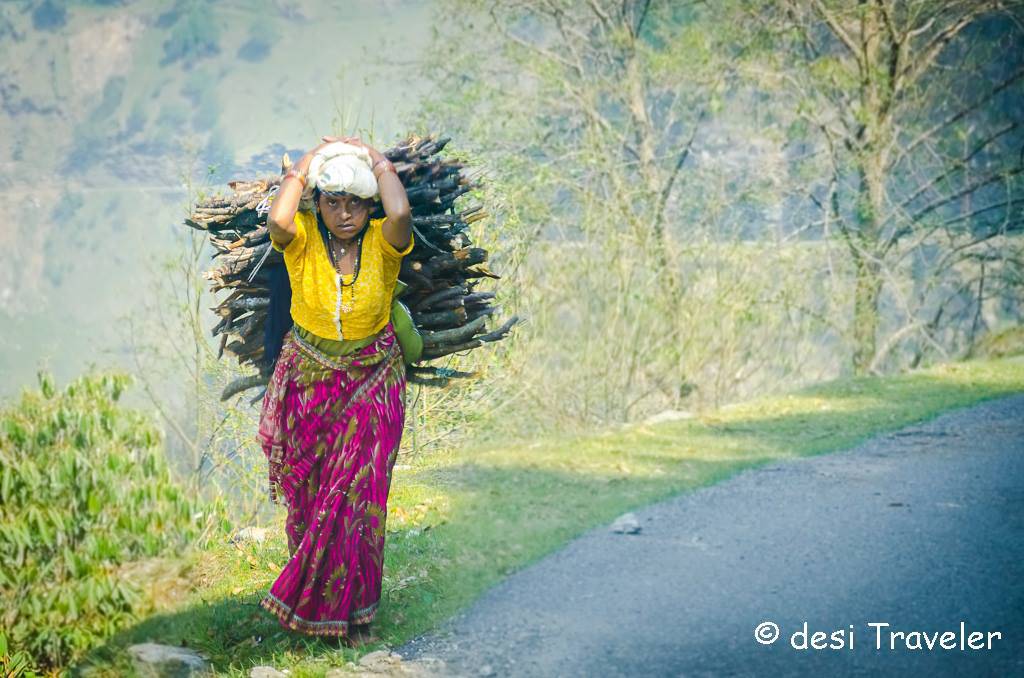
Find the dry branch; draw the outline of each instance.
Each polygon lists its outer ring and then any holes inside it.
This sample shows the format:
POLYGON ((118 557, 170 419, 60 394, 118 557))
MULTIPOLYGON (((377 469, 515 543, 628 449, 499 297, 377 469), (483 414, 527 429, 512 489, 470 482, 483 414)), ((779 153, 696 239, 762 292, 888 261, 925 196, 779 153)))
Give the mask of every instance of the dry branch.
MULTIPOLYGON (((456 199, 481 185, 466 172, 466 164, 437 155, 450 140, 411 136, 384 153, 394 164, 407 193, 413 214, 415 248, 404 258, 399 278, 408 286, 401 299, 413 312, 413 321, 425 339, 424 361, 471 349, 505 336, 518 319, 514 318, 488 334, 485 322, 498 310, 487 302, 495 298, 495 292, 473 292, 478 278, 500 278, 487 269, 488 251, 472 245, 467 226, 488 216, 480 204, 457 211, 456 199)), ((271 247, 266 219, 270 201, 280 185, 280 176, 228 182, 233 194, 211 196, 196 204, 184 225, 208 232, 217 265, 203 273, 213 291, 230 290, 230 294, 211 310, 220 318, 211 335, 221 335, 218 358, 226 352, 236 356, 240 365, 256 368, 259 373, 235 380, 222 392, 222 400, 251 388, 266 385, 273 368, 263 360, 265 319, 269 305, 269 271, 284 264, 282 254, 271 247)), ((409 367, 411 382, 443 386, 449 378, 472 376, 424 365, 409 367)), ((385 217, 381 205, 376 206, 369 218, 385 217)), ((293 164, 286 155, 282 160, 282 173, 293 164)))

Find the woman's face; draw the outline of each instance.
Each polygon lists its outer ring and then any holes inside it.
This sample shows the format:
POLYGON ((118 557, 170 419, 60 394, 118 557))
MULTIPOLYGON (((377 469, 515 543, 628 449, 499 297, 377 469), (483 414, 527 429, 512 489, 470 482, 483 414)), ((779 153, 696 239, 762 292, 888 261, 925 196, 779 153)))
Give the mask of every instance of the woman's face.
POLYGON ((371 200, 348 194, 339 196, 320 194, 318 202, 319 209, 326 226, 334 235, 342 239, 349 239, 355 237, 363 228, 369 220, 371 200))

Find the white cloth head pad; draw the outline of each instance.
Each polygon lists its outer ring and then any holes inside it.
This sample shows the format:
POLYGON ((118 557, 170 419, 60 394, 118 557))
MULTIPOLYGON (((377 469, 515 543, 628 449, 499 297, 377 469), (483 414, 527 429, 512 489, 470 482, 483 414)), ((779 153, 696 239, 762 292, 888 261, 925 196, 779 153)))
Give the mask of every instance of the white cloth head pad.
POLYGON ((340 142, 333 142, 320 150, 311 161, 308 172, 309 186, 316 186, 322 191, 351 193, 360 197, 377 199, 379 191, 377 181, 372 172, 371 159, 367 150, 363 147, 340 142))

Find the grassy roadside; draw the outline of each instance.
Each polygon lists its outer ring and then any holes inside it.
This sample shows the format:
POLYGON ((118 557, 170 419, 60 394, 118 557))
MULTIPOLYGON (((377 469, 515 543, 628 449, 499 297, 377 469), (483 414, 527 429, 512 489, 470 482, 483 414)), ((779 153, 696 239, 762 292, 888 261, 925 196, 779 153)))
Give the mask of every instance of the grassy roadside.
MULTIPOLYGON (((457 452, 395 471, 390 499, 383 602, 374 631, 392 648, 452 615, 506 575, 547 554, 581 532, 611 521, 622 512, 683 492, 715 483, 741 470, 777 460, 842 450, 870 436, 934 417, 945 411, 1024 390, 1024 356, 948 364, 893 377, 846 379, 805 388, 791 394, 749 401, 697 418, 597 432, 590 435, 539 440, 528 445, 457 452)), ((178 575, 195 590, 116 638, 93 657, 97 675, 129 675, 122 647, 145 640, 193 647, 210 656, 221 675, 247 676, 250 666, 264 664, 290 670, 290 676, 318 676, 381 646, 354 651, 287 634, 256 604, 285 564, 286 554, 282 525, 275 525, 264 545, 224 546, 183 559, 178 575)))

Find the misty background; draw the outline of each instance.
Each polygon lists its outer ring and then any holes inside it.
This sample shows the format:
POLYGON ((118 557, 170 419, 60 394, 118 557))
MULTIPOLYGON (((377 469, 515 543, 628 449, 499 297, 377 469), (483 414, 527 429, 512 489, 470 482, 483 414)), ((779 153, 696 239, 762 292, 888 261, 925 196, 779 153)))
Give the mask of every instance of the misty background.
POLYGON ((482 204, 491 218, 474 223, 473 241, 489 250, 501 314, 525 319, 506 341, 437 363, 480 375, 443 389, 413 387, 403 447, 415 456, 489 437, 516 440, 695 412, 838 377, 888 374, 1019 345, 1023 279, 1021 177, 1024 158, 1024 26, 1020 2, 670 2, 441 2, 46 0, 0 4, 1 187, 12 216, 0 230, 4 263, 0 270, 0 380, 5 398, 34 383, 41 367, 64 383, 91 365, 125 368, 141 380, 125 399, 154 413, 168 435, 169 455, 201 486, 219 470, 238 465, 253 487, 232 481, 233 491, 253 499, 263 457, 253 444, 258 409, 241 398, 222 404, 218 393, 240 375, 230 354, 218 359, 210 330, 217 320, 202 272, 211 266, 205 234, 182 226, 191 203, 235 180, 279 173, 283 152, 296 158, 327 134, 358 134, 383 151, 412 133, 452 138, 446 149, 480 172, 484 186, 461 199, 463 206, 482 204))
POLYGON ((465 232, 500 279, 481 279, 479 291, 494 292, 495 319, 523 319, 503 340, 433 361, 432 366, 476 374, 441 387, 410 384, 388 515, 383 638, 391 647, 435 626, 518 568, 631 509, 718 482, 747 467, 836 450, 966 404, 1021 391, 1024 327, 1024 0, 0 0, 0 191, 7 211, 0 229, 0 537, 1 582, 0 664, 19 663, 57 669, 88 658, 104 675, 127 675, 122 632, 211 651, 218 668, 280 660, 309 676, 324 670, 321 650, 292 652, 291 641, 250 610, 286 557, 281 508, 268 502, 266 456, 258 443, 259 387, 222 399, 227 386, 252 376, 213 334, 218 301, 203 273, 215 265, 207 232, 183 224, 192 205, 214 193, 231 194, 228 181, 271 177, 327 135, 357 135, 383 152, 412 136, 449 140, 441 153, 478 182, 453 207, 473 211, 465 232))
POLYGON ((290 148, 293 159, 344 125, 359 125, 387 145, 401 134, 399 115, 416 105, 417 93, 396 79, 372 77, 364 64, 386 55, 398 62, 412 62, 428 40, 426 2, 258 2, 0 2, 0 38, 3 66, 0 76, 0 189, 14 213, 0 230, 3 261, 0 274, 0 388, 5 398, 36 382, 36 369, 47 365, 62 384, 91 363, 134 368, 124 316, 143 317, 146 304, 167 304, 156 292, 165 268, 185 247, 189 235, 181 223, 187 214, 189 190, 227 190, 226 181, 280 172, 281 154, 290 148))

